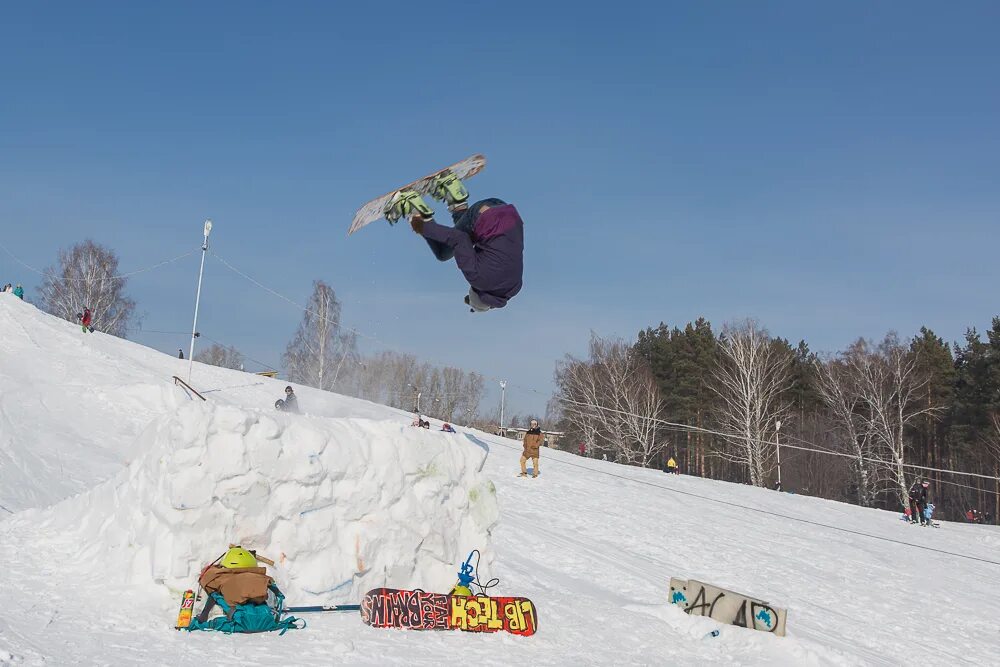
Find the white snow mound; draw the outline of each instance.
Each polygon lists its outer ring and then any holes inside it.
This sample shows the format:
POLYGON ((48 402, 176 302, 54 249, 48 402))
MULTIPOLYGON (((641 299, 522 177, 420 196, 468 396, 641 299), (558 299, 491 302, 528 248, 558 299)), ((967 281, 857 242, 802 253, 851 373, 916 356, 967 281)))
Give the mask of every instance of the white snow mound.
POLYGON ((270 571, 292 603, 356 602, 366 590, 380 586, 447 590, 454 582, 458 565, 474 547, 482 550, 484 574, 491 566, 490 531, 499 518, 494 485, 480 474, 488 453, 485 446, 465 436, 415 429, 392 422, 279 415, 197 402, 155 421, 140 437, 135 449, 145 453, 119 475, 87 492, 48 509, 24 512, 15 519, 41 524, 42 531, 63 542, 68 536, 79 549, 78 560, 91 569, 96 561, 108 565, 108 574, 124 584, 160 583, 177 590, 193 586, 201 567, 233 543, 254 549, 278 562, 270 571))

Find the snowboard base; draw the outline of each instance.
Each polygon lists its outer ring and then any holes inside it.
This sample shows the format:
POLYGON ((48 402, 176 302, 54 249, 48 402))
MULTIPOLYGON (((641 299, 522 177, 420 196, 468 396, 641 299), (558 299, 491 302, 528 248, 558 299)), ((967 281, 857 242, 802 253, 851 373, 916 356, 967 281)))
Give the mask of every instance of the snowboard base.
POLYGON ((429 195, 431 183, 436 175, 446 171, 450 171, 456 174, 460 179, 465 180, 479 173, 486 166, 486 158, 480 154, 475 154, 459 162, 434 172, 424 177, 393 190, 365 204, 356 212, 348 233, 350 235, 367 225, 384 217, 384 208, 395 193, 405 189, 411 189, 424 196, 429 195))
POLYGON ((537 613, 534 605, 529 599, 520 597, 456 596, 418 591, 378 588, 367 592, 361 602, 361 616, 364 623, 373 627, 384 628, 404 628, 414 630, 456 630, 493 633, 502 631, 521 636, 532 636, 537 630, 537 613))

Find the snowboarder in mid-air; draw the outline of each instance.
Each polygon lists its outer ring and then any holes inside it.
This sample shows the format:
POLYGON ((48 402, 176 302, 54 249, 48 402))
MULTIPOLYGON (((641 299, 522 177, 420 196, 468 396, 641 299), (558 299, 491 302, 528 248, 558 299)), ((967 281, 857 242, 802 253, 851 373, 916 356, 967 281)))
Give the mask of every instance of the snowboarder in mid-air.
POLYGON ((454 259, 471 287, 464 301, 474 313, 503 307, 521 290, 523 269, 523 223, 515 207, 499 199, 490 198, 468 205, 469 195, 462 181, 451 171, 445 171, 435 176, 429 188, 432 198, 446 203, 452 216, 454 227, 441 226, 434 219, 434 212, 414 189, 406 189, 396 192, 386 205, 384 213, 390 224, 407 217, 414 232, 423 236, 437 259, 442 262, 454 259))

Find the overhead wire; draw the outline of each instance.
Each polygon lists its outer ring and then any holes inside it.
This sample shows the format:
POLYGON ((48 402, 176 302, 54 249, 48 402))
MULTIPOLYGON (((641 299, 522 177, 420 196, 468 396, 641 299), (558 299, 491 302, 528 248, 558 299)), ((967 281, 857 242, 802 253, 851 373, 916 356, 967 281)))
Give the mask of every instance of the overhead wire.
POLYGON ((29 270, 44 277, 51 277, 61 280, 75 282, 102 282, 127 278, 135 275, 153 270, 178 261, 196 253, 199 250, 192 250, 170 259, 164 260, 150 266, 127 272, 98 278, 71 278, 59 276, 52 270, 42 271, 28 264, 15 255, 4 245, 0 243, 0 248, 17 263, 29 270))
MULTIPOLYGON (((210 249, 209 252, 225 266, 259 288, 283 300, 301 310, 362 338, 375 342, 385 347, 403 352, 399 347, 389 344, 375 336, 343 324, 339 321, 331 320, 271 288, 237 268, 210 249)), ((674 422, 656 417, 647 417, 612 408, 574 401, 565 397, 553 396, 557 401, 598 410, 646 419, 678 431, 703 433, 731 440, 744 438, 738 434, 729 434, 716 430, 674 422)), ((862 460, 882 465, 895 466, 1000 481, 998 477, 976 473, 944 469, 905 463, 897 463, 869 457, 861 457, 862 460)), ((781 443, 776 440, 758 439, 763 444, 769 444, 789 449, 813 452, 857 460, 856 455, 817 448, 781 443)), ((541 395, 542 391, 512 383, 506 383, 511 388, 541 395)), ((483 373, 482 377, 496 381, 502 379, 483 373)))
MULTIPOLYGON (((751 512, 767 515, 841 532, 937 553, 971 560, 993 565, 1000 566, 1000 561, 980 557, 936 548, 895 539, 794 516, 750 506, 742 503, 737 503, 657 484, 650 482, 579 464, 557 458, 550 458, 549 462, 580 468, 598 474, 604 475, 682 495, 751 512)), ((519 447, 498 443, 494 443, 516 451, 519 447)))

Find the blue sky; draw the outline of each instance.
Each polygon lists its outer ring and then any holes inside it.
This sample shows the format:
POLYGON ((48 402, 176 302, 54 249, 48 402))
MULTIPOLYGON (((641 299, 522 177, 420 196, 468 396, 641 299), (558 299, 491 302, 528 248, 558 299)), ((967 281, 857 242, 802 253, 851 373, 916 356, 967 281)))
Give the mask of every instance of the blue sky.
MULTIPOLYGON (((59 248, 89 237, 118 251, 122 270, 141 268, 199 246, 203 219, 214 219, 213 250, 277 291, 304 302, 315 278, 330 282, 344 303, 344 321, 387 346, 542 391, 508 390, 512 411, 543 411, 555 360, 585 351, 590 332, 631 337, 643 327, 707 317, 715 324, 753 315, 778 335, 832 352, 859 336, 878 337, 893 328, 908 336, 925 324, 950 341, 997 314, 1000 171, 999 6, 994 3, 613 3, 356 3, 101 3, 9 4, 0 19, 0 209, 1 242, 31 266, 51 266, 59 248), (526 223, 524 290, 505 310, 473 316, 460 303, 466 288, 454 264, 438 264, 409 229, 377 223, 348 239, 345 232, 357 207, 388 189, 477 151, 489 157, 487 170, 468 183, 474 197, 498 196, 517 205, 526 223)), ((255 358, 276 365, 302 313, 208 260, 199 329, 255 358)), ((151 330, 189 330, 197 275, 195 256, 132 279, 129 289, 151 330)), ((0 280, 36 285, 38 279, 0 253, 0 280)), ((135 339, 168 352, 187 346, 184 335, 147 333, 135 339)))

